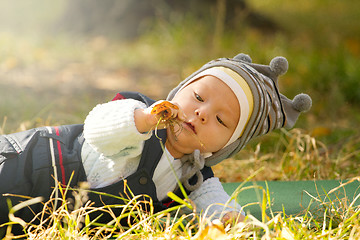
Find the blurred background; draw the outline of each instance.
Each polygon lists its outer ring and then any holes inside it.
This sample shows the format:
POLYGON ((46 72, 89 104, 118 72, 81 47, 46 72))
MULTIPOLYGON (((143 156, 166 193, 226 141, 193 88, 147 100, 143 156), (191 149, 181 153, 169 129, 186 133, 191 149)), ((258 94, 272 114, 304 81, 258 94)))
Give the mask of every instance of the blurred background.
POLYGON ((279 79, 281 92, 291 98, 301 92, 307 92, 313 99, 313 107, 310 112, 301 116, 294 131, 279 131, 254 141, 241 153, 217 167, 216 171, 223 181, 241 181, 264 166, 268 172, 254 176, 259 180, 288 180, 330 178, 344 178, 358 175, 360 159, 360 137, 359 133, 360 111, 360 2, 353 0, 310 0, 296 1, 274 0, 181 0, 109 0, 105 1, 93 0, 0 0, 0 134, 8 133, 45 125, 82 123, 87 114, 96 104, 108 101, 120 90, 139 91, 155 99, 164 98, 177 83, 210 60, 220 57, 232 57, 241 52, 249 54, 255 63, 268 64, 274 56, 285 56, 289 62, 289 71, 279 79))

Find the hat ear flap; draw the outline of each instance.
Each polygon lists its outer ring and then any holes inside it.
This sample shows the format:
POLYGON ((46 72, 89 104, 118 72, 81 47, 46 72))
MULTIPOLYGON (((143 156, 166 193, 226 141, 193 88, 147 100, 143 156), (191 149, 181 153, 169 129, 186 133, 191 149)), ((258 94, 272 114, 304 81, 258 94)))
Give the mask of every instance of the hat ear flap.
POLYGON ((292 128, 295 124, 301 112, 305 112, 309 110, 310 109, 312 105, 312 101, 309 95, 305 94, 302 93, 295 96, 293 100, 289 100, 288 98, 281 94, 280 95, 280 96, 285 114, 286 117, 285 128, 292 128))
POLYGON ((214 153, 209 157, 207 157, 205 162, 205 166, 210 167, 215 165, 219 163, 225 159, 230 157, 239 151, 242 147, 238 147, 242 145, 240 145, 240 138, 239 138, 232 143, 226 147, 214 153))

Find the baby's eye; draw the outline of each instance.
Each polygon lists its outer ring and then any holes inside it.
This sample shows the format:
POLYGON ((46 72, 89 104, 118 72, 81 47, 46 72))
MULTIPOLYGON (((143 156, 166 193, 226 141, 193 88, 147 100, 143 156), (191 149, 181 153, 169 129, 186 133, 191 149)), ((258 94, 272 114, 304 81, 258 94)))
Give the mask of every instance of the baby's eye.
POLYGON ((198 101, 203 102, 204 101, 201 97, 201 96, 196 93, 195 92, 195 96, 198 101))
POLYGON ((225 124, 219 116, 216 116, 218 122, 224 126, 226 127, 226 125, 225 124))

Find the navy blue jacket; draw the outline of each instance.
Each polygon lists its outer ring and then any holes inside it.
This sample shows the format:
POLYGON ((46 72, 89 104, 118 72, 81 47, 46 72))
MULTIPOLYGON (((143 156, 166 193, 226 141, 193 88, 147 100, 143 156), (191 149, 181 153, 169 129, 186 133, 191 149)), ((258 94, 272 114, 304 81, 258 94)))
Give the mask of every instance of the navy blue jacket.
MULTIPOLYGON (((18 196, 3 196, 3 194, 9 194, 34 197, 42 196, 45 203, 49 200, 53 193, 56 183, 73 188, 78 187, 79 183, 86 181, 86 176, 81 159, 81 148, 84 141, 83 134, 83 125, 68 125, 56 127, 43 127, 12 134, 0 136, 0 224, 8 221, 8 204, 6 199, 10 199, 13 206, 25 199, 18 196)), ((152 178, 156 167, 163 153, 159 140, 155 135, 145 142, 140 162, 136 172, 126 178, 126 183, 134 195, 145 194, 152 198, 154 209, 157 213, 169 206, 157 199, 156 188, 152 178)), ((108 197, 91 192, 87 196, 97 206, 123 204, 122 200, 118 198, 108 197)), ((124 194, 124 180, 102 188, 94 189, 94 191, 106 193, 113 195, 126 197, 130 193, 124 194)), ((34 213, 42 212, 43 204, 30 205, 31 210, 25 207, 15 214, 27 222, 34 218, 34 213)), ((144 102, 148 107, 155 101, 139 93, 131 92, 118 93, 114 100, 118 100, 126 98, 132 98, 144 102)), ((205 167, 202 171, 204 179, 214 176, 211 168, 205 167)), ((166 140, 166 130, 159 130, 158 134, 164 143, 166 140)), ((104 215, 97 222, 109 222, 113 217, 104 215)), ((114 208, 115 214, 120 214, 122 208, 114 208)), ((67 197, 73 197, 70 190, 67 197)), ((59 196, 64 193, 58 191, 59 196)), ((96 212, 92 217, 97 217, 96 212)), ((195 175, 192 181, 196 181, 195 175)), ((180 190, 176 193, 180 196, 180 190)))

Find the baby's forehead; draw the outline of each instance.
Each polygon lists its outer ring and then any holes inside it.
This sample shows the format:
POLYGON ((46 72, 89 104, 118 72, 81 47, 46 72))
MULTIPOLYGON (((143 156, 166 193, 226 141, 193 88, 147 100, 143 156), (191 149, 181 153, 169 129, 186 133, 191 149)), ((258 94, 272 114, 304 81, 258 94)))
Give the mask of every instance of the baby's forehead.
POLYGON ((206 76, 202 76, 189 82, 185 87, 187 86, 194 85, 198 85, 207 88, 216 88, 219 92, 219 94, 223 91, 229 88, 232 92, 233 91, 224 81, 215 76, 209 75, 204 75, 206 76))
POLYGON ((215 98, 215 100, 220 108, 225 111, 229 116, 233 116, 232 115, 236 117, 236 122, 238 119, 240 106, 240 102, 233 90, 224 82, 218 78, 210 75, 207 75, 202 78, 198 80, 198 84, 203 86, 205 90, 209 90, 208 91, 207 93, 212 94, 215 98))

